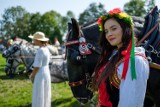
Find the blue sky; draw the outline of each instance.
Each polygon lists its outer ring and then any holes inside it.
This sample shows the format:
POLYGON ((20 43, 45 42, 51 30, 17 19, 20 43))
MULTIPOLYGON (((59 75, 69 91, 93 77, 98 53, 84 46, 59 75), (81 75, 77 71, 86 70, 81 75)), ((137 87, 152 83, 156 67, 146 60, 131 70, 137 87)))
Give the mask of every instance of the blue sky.
MULTIPOLYGON (((108 10, 112 9, 116 7, 123 9, 123 5, 127 2, 131 1, 129 0, 0 0, 0 20, 3 13, 4 13, 4 9, 6 9, 12 6, 17 6, 19 5, 25 8, 28 12, 32 13, 39 12, 43 14, 44 13, 51 10, 55 10, 56 11, 62 15, 66 15, 67 11, 70 10, 76 15, 76 18, 78 18, 79 14, 83 12, 89 5, 90 4, 93 2, 99 3, 100 2, 105 5, 105 9, 108 10)), ((160 10, 160 0, 156 0, 156 4, 159 8, 160 10)))

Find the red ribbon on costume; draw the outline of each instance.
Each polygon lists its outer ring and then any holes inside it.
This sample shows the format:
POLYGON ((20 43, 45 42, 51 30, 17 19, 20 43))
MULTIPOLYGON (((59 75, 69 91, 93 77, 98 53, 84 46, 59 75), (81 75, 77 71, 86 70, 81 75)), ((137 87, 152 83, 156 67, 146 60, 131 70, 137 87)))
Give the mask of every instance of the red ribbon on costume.
MULTIPOLYGON (((107 79, 103 79, 99 87, 99 94, 98 98, 99 102, 100 105, 98 107, 101 105, 108 107, 112 107, 112 103, 111 102, 109 99, 109 94, 107 93, 107 89, 106 85, 107 85, 105 81, 107 79)), ((107 66, 109 62, 107 62, 107 63, 103 65, 100 69, 98 73, 98 77, 96 81, 98 82, 98 79, 106 66, 107 66)))
POLYGON ((132 48, 132 39, 129 44, 128 49, 122 52, 122 55, 125 55, 124 66, 123 70, 122 77, 121 79, 125 79, 127 73, 129 61, 131 48, 132 48))

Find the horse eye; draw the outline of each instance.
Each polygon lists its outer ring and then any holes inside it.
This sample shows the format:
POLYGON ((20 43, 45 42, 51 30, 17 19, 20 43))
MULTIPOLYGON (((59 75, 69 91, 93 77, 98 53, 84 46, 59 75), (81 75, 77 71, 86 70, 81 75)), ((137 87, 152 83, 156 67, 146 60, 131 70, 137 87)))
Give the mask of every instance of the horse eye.
POLYGON ((10 53, 7 49, 4 53, 3 51, 2 57, 7 58, 10 54, 10 53))
POLYGON ((15 51, 19 49, 19 47, 15 47, 13 48, 15 51))
POLYGON ((12 63, 12 60, 8 60, 8 63, 12 63))
POLYGON ((6 53, 4 53, 3 52, 2 57, 6 58, 6 53))

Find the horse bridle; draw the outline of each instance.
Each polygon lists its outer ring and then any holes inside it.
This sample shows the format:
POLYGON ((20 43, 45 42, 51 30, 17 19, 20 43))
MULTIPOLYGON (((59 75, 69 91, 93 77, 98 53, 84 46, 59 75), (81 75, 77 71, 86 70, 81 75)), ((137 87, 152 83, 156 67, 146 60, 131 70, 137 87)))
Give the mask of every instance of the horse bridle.
MULTIPOLYGON (((82 55, 82 53, 79 57, 78 55, 76 59, 78 60, 83 59, 84 61, 83 65, 82 66, 85 73, 85 79, 80 80, 75 82, 69 82, 69 86, 72 87, 74 87, 82 85, 85 83, 86 83, 86 88, 90 88, 91 78, 89 73, 87 63, 86 65, 87 61, 87 55, 85 54, 82 55)), ((77 40, 73 40, 69 41, 68 38, 69 40, 69 36, 71 32, 71 30, 70 30, 67 35, 66 37, 66 41, 65 44, 66 48, 68 48, 72 45, 81 45, 81 44, 83 45, 80 40, 82 38, 86 40, 82 31, 80 33, 82 34, 78 36, 80 38, 77 40)), ((86 43, 84 44, 87 48, 92 50, 99 55, 100 55, 101 52, 99 48, 95 47, 92 43, 86 41, 86 43)), ((76 51, 78 50, 72 49, 70 50, 74 50, 76 51)), ((92 54, 91 52, 90 54, 92 54)), ((80 50, 79 51, 80 53, 80 50)))
POLYGON ((16 58, 13 54, 12 56, 13 53, 8 56, 9 59, 7 60, 12 60, 12 63, 9 63, 12 65, 9 66, 5 66, 9 68, 9 70, 13 71, 11 70, 14 69, 18 66, 18 65, 14 67, 13 66, 13 60, 17 61, 19 63, 21 62, 19 61, 18 60, 19 57, 27 68, 28 71, 31 67, 34 61, 33 59, 33 61, 28 67, 23 58, 25 57, 26 58, 28 57, 23 56, 22 53, 20 46, 19 48, 16 48, 18 49, 14 51, 14 53, 18 51, 20 51, 20 55, 17 57, 16 58))
MULTIPOLYGON (((74 40, 70 41, 66 40, 68 39, 71 32, 71 30, 70 30, 66 37, 66 39, 65 46, 68 47, 72 45, 79 44, 80 44, 79 40, 74 40)), ((95 47, 92 43, 89 42, 86 44, 88 48, 94 51, 98 54, 102 53, 101 52, 100 49, 95 47)), ((83 32, 82 34, 85 39, 83 32)), ((79 37, 81 37, 80 35, 79 37)), ((82 32, 82 31, 81 30, 81 32, 82 32)))

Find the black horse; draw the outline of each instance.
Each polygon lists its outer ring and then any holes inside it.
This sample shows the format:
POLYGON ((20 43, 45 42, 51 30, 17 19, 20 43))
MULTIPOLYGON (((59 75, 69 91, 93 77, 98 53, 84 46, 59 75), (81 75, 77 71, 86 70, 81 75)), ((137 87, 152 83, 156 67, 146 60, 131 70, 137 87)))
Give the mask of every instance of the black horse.
POLYGON ((92 25, 82 27, 83 32, 84 33, 87 44, 91 49, 92 47, 92 55, 80 55, 79 50, 79 43, 78 39, 81 37, 80 32, 82 33, 79 29, 79 26, 76 20, 72 19, 72 24, 70 23, 68 24, 69 28, 69 32, 67 36, 66 48, 67 64, 69 79, 69 84, 73 93, 74 97, 80 101, 81 103, 85 103, 88 102, 88 99, 92 98, 93 94, 91 91, 86 88, 86 86, 90 80, 89 80, 93 70, 95 66, 99 56, 100 52, 99 48, 95 48, 96 47, 98 47, 98 36, 100 32, 96 22, 91 24, 92 25), (95 49, 93 49, 94 47, 95 49))
MULTIPOLYGON (((68 34, 66 40, 66 52, 67 64, 69 80, 69 84, 71 88, 73 94, 76 99, 82 103, 84 103, 88 102, 88 100, 92 98, 93 94, 88 88, 89 86, 90 81, 90 77, 93 72, 95 66, 97 62, 101 50, 98 45, 99 34, 100 34, 98 25, 96 21, 80 27, 76 20, 72 18, 71 21, 73 22, 68 24, 68 34)), ((152 107, 155 103, 156 107, 160 107, 160 70, 159 66, 155 66, 152 62, 159 64, 160 64, 160 59, 159 55, 160 51, 160 39, 159 26, 157 25, 158 15, 158 9, 156 6, 145 18, 145 19, 138 17, 133 17, 134 26, 135 28, 135 32, 138 38, 138 45, 142 45, 146 50, 146 53, 149 60, 150 58, 150 66, 151 64, 150 72, 150 76, 148 82, 147 90, 144 107, 152 107), (148 32, 152 30, 152 31, 153 32, 149 33, 148 32), (148 37, 146 36, 151 35, 148 37)))

